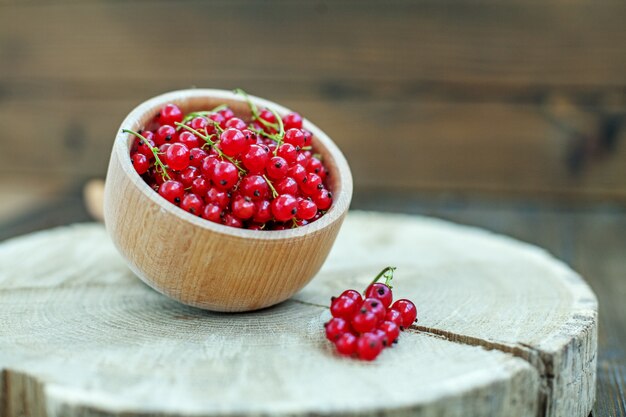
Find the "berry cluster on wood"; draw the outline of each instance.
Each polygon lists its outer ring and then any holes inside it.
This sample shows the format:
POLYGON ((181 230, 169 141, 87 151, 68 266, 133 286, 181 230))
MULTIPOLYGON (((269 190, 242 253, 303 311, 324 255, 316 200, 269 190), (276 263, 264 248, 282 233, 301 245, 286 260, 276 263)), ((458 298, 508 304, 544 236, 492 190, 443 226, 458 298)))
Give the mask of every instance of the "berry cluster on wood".
POLYGON ((186 211, 210 221, 234 227, 258 230, 279 230, 306 225, 320 218, 332 205, 332 195, 325 184, 328 172, 319 155, 313 153, 311 132, 303 128, 303 119, 297 112, 281 116, 271 109, 259 109, 242 90, 235 90, 246 99, 252 114, 251 120, 242 120, 225 104, 210 110, 185 113, 174 104, 165 104, 151 124, 139 132, 125 129, 124 131, 135 136, 130 155, 131 161, 138 174, 165 199, 186 211))
POLYGON ((390 284, 395 267, 387 267, 380 272, 364 292, 364 298, 357 290, 349 289, 345 291, 338 297, 331 297, 330 310, 333 318, 324 325, 327 339, 333 343, 338 353, 343 355, 350 356, 369 361, 373 360, 381 353, 384 348, 389 347, 398 342, 400 332, 411 326, 417 319, 417 311, 415 305, 407 299, 400 299, 393 302, 392 288, 390 284), (376 282, 381 278, 385 278, 385 283, 376 282))

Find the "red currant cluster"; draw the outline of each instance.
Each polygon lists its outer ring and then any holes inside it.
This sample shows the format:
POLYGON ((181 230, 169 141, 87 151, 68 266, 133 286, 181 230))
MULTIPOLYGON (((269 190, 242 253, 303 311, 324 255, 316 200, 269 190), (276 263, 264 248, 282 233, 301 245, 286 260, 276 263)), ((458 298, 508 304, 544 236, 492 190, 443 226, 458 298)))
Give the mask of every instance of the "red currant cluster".
POLYGON ((258 230, 279 230, 306 225, 322 216, 332 203, 332 196, 325 183, 328 173, 319 156, 311 151, 312 133, 302 127, 303 121, 299 113, 290 113, 282 117, 269 108, 258 109, 243 91, 235 90, 247 100, 253 118, 249 122, 237 117, 229 107, 222 105, 208 111, 198 111, 185 114, 175 104, 168 104, 163 107, 151 125, 140 132, 123 129, 136 137, 131 149, 131 160, 135 169, 152 188, 168 201, 191 213, 211 221, 234 227, 258 230))
POLYGON ((350 289, 343 292, 339 297, 331 299, 330 310, 333 318, 324 325, 327 339, 333 343, 340 354, 350 356, 355 356, 360 359, 370 361, 375 359, 383 349, 397 343, 400 332, 412 325, 417 320, 417 311, 415 305, 407 299, 399 299, 392 304, 393 298, 390 283, 393 277, 394 267, 387 267, 381 271, 367 288, 365 292, 365 300, 357 290, 350 289), (377 283, 380 278, 385 278, 385 283, 377 283))

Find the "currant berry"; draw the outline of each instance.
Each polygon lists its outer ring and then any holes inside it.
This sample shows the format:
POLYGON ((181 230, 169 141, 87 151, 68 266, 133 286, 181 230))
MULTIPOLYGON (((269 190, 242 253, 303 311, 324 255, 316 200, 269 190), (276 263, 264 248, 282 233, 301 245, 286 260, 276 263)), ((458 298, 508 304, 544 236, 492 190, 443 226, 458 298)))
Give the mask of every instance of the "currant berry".
POLYGON ((203 200, 195 194, 191 193, 186 195, 185 195, 181 202, 180 206, 183 210, 187 211, 192 214, 201 215, 204 204, 203 200))
POLYGON ((390 288, 386 285, 382 283, 373 283, 366 288, 365 295, 368 298, 372 298, 380 300, 385 309, 389 308, 393 300, 392 292, 390 288))
POLYGON ((202 149, 198 147, 195 147, 190 149, 190 157, 189 155, 190 162, 190 166, 195 166, 193 167, 199 168, 201 167, 204 159, 208 156, 206 152, 202 149))
POLYGON ((269 195, 270 190, 266 180, 262 176, 258 175, 248 175, 242 179, 240 184, 239 189, 242 195, 247 197, 253 200, 259 200, 266 199, 269 195))
POLYGON ((211 187, 208 191, 206 195, 206 199, 207 203, 211 203, 216 205, 222 209, 223 209, 229 204, 230 198, 229 194, 225 191, 219 189, 215 187, 211 187))
POLYGON ((242 130, 247 128, 247 126, 245 122, 241 119, 236 117, 230 117, 232 118, 227 119, 225 123, 225 127, 228 128, 233 128, 242 131, 242 130))
POLYGON ((284 142, 290 144, 299 149, 303 149, 305 142, 305 136, 303 132, 298 128, 291 128, 285 131, 284 142))
POLYGON ((313 195, 323 188, 321 177, 314 173, 308 173, 305 177, 300 184, 302 191, 308 195, 313 195))
POLYGON ((392 304, 391 309, 397 311, 401 314, 402 318, 402 325, 405 329, 409 327, 417 320, 417 310, 413 302, 409 300, 405 299, 400 299, 392 304))
POLYGON ((357 341, 357 353, 359 358, 363 360, 370 361, 374 360, 381 352, 383 349, 382 341, 377 335, 368 332, 360 335, 357 341))
POLYGON ((349 331, 349 325, 347 321, 343 319, 339 318, 333 318, 325 324, 325 331, 327 339, 333 342, 337 340, 343 334, 349 331))
POLYGON ((200 173, 198 169, 189 165, 188 167, 181 171, 178 176, 178 180, 182 183, 185 188, 189 188, 192 184, 195 179, 199 177, 200 173))
POLYGON ((306 169, 302 166, 298 164, 291 166, 288 171, 287 175, 292 178, 298 183, 296 184, 302 184, 303 180, 306 178, 307 174, 306 169))
POLYGON ((302 198, 298 198, 297 214, 297 218, 301 220, 309 220, 316 216, 317 211, 317 207, 314 202, 308 199, 302 198))
POLYGON ((242 228, 243 226, 243 222, 238 218, 232 214, 230 213, 229 213, 224 215, 222 220, 224 225, 237 228, 242 228))
POLYGON ((209 155, 203 159, 201 166, 201 171, 205 178, 210 179, 212 178, 214 169, 216 164, 220 161, 219 160, 216 155, 209 155))
POLYGON ((286 177, 274 184, 276 191, 280 194, 285 194, 296 195, 298 192, 298 185, 295 180, 289 177, 286 177))
POLYGON ((297 129, 301 129, 302 127, 303 121, 301 115, 295 112, 293 112, 284 116, 283 119, 284 128, 286 129, 290 129, 294 128, 297 129))
POLYGON ((202 217, 213 222, 218 223, 222 223, 222 215, 223 211, 221 207, 212 203, 208 203, 204 208, 202 212, 202 217))
POLYGON ((257 223, 262 224, 269 222, 272 218, 271 207, 271 203, 267 200, 263 200, 255 202, 256 210, 255 214, 253 216, 252 220, 257 223))
POLYGON ((226 122, 227 121, 232 118, 235 117, 234 113, 229 107, 223 109, 218 112, 223 118, 226 122))
POLYGON ((184 195, 184 189, 183 184, 179 182, 174 180, 167 180, 160 185, 159 190, 159 194, 167 200, 172 203, 177 205, 181 202, 184 195))
POLYGON ((339 297, 332 300, 330 308, 331 313, 333 317, 337 317, 349 320, 359 308, 359 304, 352 299, 347 297, 339 297))
POLYGON ((373 298, 366 298, 362 305, 362 309, 366 309, 366 310, 375 314, 378 324, 384 321, 386 314, 386 309, 380 300, 373 298))
POLYGON ((358 332, 361 333, 369 332, 375 329, 378 322, 377 316, 373 313, 362 307, 352 318, 351 323, 353 329, 358 332))
POLYGON ((208 181, 203 177, 199 176, 194 179, 191 184, 191 191, 195 194, 200 196, 204 196, 207 194, 209 187, 209 181, 208 181))
POLYGON ((189 121, 188 126, 197 131, 201 131, 206 129, 209 125, 209 122, 207 118, 200 116, 198 116, 189 121))
POLYGON ((341 354, 341 355, 350 356, 356 353, 357 347, 357 342, 358 338, 351 333, 345 332, 338 337, 334 342, 337 352, 341 354))
POLYGON ((154 140, 157 146, 160 146, 166 143, 171 143, 175 142, 176 130, 173 126, 169 125, 164 125, 159 127, 154 135, 154 140))
POLYGON ((325 189, 321 189, 313 195, 313 200, 317 206, 319 210, 328 210, 332 204, 332 195, 329 191, 325 189))
POLYGON ((388 341, 388 345, 391 345, 393 343, 397 343, 400 332, 399 326, 395 323, 391 321, 385 321, 379 326, 379 330, 382 330, 386 335, 388 341))
POLYGON ((240 130, 232 128, 228 128, 222 132, 220 136, 219 147, 225 154, 229 156, 234 157, 240 154, 246 150, 247 145, 246 138, 240 130))
POLYGON ((282 157, 276 156, 270 159, 266 165, 266 172, 269 178, 273 180, 279 180, 285 177, 289 168, 287 163, 282 157))
POLYGON ((262 173, 269 159, 269 151, 266 147, 256 144, 251 144, 242 158, 242 162, 245 168, 251 173, 262 173))
POLYGON ((138 174, 141 175, 145 174, 148 170, 150 166, 150 162, 148 158, 146 156, 142 154, 137 152, 132 155, 131 160, 134 167, 138 174))
POLYGON ((385 317, 385 321, 389 321, 392 322, 397 325, 400 330, 403 331, 404 329, 402 316, 399 311, 393 309, 389 309, 385 317))
POLYGON ((173 126, 177 122, 181 122, 183 119, 183 113, 177 105, 173 104, 166 104, 159 113, 157 117, 157 122, 161 125, 169 125, 173 126))
POLYGON ((233 199, 231 206, 232 214, 239 219, 244 220, 251 218, 254 214, 256 208, 254 203, 249 197, 245 197, 240 195, 233 199))
POLYGON ((363 299, 361 295, 358 291, 352 289, 348 289, 343 292, 340 296, 341 297, 346 297, 350 298, 359 303, 359 306, 363 301, 363 299))
POLYGON ((197 136, 192 133, 188 131, 185 131, 180 133, 178 137, 178 142, 185 145, 186 147, 190 149, 197 148, 200 146, 200 142, 197 136))
POLYGON ((167 164, 171 169, 179 171, 184 169, 188 167, 190 162, 189 157, 190 153, 188 148, 183 144, 179 143, 175 143, 168 147, 166 152, 165 157, 167 164))
POLYGON ((271 210, 273 215, 276 220, 283 222, 289 221, 296 216, 297 212, 297 200, 292 195, 288 194, 282 194, 277 197, 272 201, 271 206, 271 210))
POLYGON ((215 187, 224 190, 228 190, 234 187, 238 180, 239 179, 237 167, 232 163, 228 161, 218 161, 215 165, 213 169, 212 177, 211 178, 215 187))
POLYGON ((284 143, 277 148, 277 156, 282 157, 286 161, 289 166, 293 165, 296 161, 297 156, 297 152, 296 147, 289 143, 284 143))
POLYGON ((377 328, 371 332, 376 335, 381 341, 384 348, 390 345, 391 343, 388 338, 386 333, 382 330, 380 328, 377 328))

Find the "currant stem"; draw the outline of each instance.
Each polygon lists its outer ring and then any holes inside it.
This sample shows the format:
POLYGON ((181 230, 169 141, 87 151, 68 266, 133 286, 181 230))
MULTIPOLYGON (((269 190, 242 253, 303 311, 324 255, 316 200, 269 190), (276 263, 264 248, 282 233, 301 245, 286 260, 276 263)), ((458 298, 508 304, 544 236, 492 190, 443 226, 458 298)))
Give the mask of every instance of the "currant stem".
POLYGON ((219 157, 223 158, 235 165, 238 170, 243 173, 246 173, 245 169, 241 168, 236 160, 225 154, 216 146, 216 142, 213 141, 209 138, 213 135, 204 135, 200 132, 188 126, 181 123, 176 122, 176 125, 198 136, 206 142, 217 152, 219 157))
POLYGON ((282 144, 284 137, 285 133, 284 126, 282 119, 274 110, 268 108, 268 109, 274 116, 278 123, 278 131, 277 138, 278 138, 276 147, 274 150, 274 155, 276 155, 278 148, 282 144))
MULTIPOLYGON (((278 130, 280 126, 274 123, 271 123, 261 118, 258 109, 254 103, 250 99, 248 95, 244 90, 238 88, 233 91, 237 94, 242 95, 249 106, 254 120, 261 122, 264 126, 272 128, 278 130)), ((275 112, 270 109, 267 109, 271 112, 276 116, 275 112)), ((277 120, 280 120, 280 124, 282 124, 282 120, 277 116, 277 120)))
POLYGON ((384 268, 373 280, 370 284, 371 285, 377 282, 380 278, 385 277, 385 285, 386 285, 391 289, 392 289, 391 282, 393 278, 393 274, 396 268, 397 267, 393 267, 389 266, 385 268, 384 268))
POLYGON ((192 112, 188 114, 185 117, 182 121, 183 125, 184 124, 196 117, 200 116, 203 117, 218 112, 227 108, 229 107, 225 104, 222 104, 217 106, 211 110, 203 111, 192 112))
POLYGON ((171 179, 167 171, 166 165, 162 162, 158 156, 159 152, 158 148, 152 146, 149 142, 144 136, 139 133, 132 130, 126 129, 122 129, 122 132, 126 133, 131 134, 138 138, 150 149, 153 154, 155 158, 155 165, 161 170, 161 174, 164 178, 171 179))
POLYGON ((266 175, 263 175, 263 177, 266 181, 272 193, 273 197, 274 198, 275 198, 279 195, 275 188, 271 182, 267 177, 266 175))

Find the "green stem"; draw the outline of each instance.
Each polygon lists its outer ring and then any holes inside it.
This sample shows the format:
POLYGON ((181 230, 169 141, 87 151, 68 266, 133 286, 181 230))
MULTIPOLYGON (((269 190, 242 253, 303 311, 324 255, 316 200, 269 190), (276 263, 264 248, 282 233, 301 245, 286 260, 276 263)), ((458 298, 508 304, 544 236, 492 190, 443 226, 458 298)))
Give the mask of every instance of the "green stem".
POLYGON ((391 282, 393 278, 393 274, 396 268, 397 267, 393 267, 389 266, 385 268, 373 279, 373 281, 369 284, 371 285, 377 282, 381 277, 385 277, 385 285, 387 285, 390 289, 392 288, 391 283, 391 282))
POLYGON ((222 110, 228 108, 228 106, 224 104, 220 104, 222 105, 217 106, 211 110, 203 111, 192 112, 186 115, 182 122, 184 124, 196 117, 204 117, 222 110))
POLYGON ((267 182, 270 189, 274 198, 275 198, 279 195, 272 183, 267 177, 266 175, 263 175, 263 177, 266 181, 267 182))
MULTIPOLYGON (((278 130, 282 124, 282 119, 278 116, 276 120, 280 121, 278 124, 269 122, 261 118, 257 107, 251 100, 248 95, 244 90, 238 88, 233 91, 237 94, 242 95, 245 100, 249 106, 252 114, 253 120, 256 120, 263 124, 266 127, 273 128, 274 130, 278 130)), ((267 109, 271 112, 276 116, 277 116, 275 112, 270 109, 267 109)))
POLYGON ((155 164, 161 172, 161 174, 164 178, 171 179, 167 171, 166 165, 160 160, 159 153, 159 148, 153 147, 150 143, 144 136, 139 133, 129 129, 122 129, 122 132, 126 133, 131 134, 138 138, 150 149, 154 156, 155 160, 155 164))

